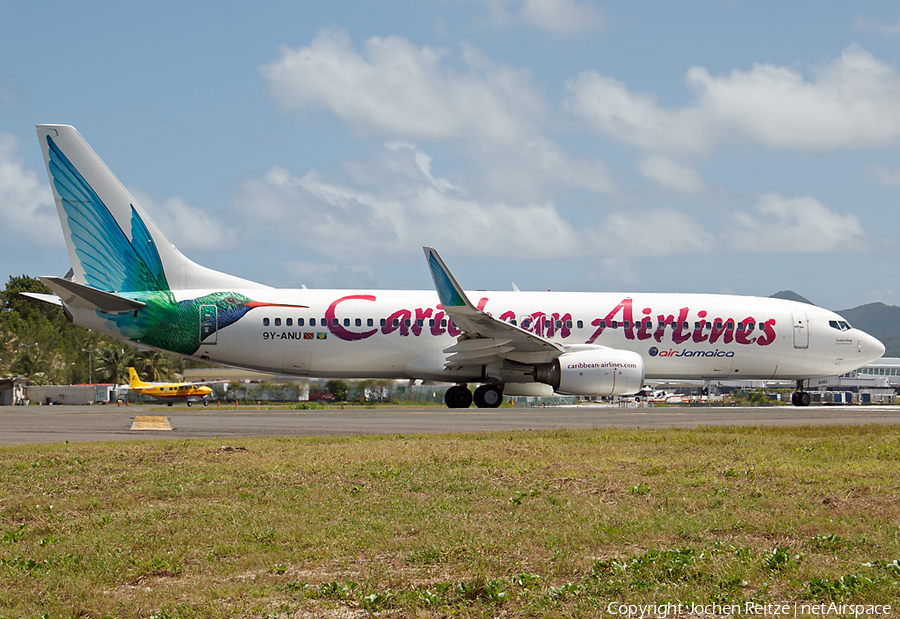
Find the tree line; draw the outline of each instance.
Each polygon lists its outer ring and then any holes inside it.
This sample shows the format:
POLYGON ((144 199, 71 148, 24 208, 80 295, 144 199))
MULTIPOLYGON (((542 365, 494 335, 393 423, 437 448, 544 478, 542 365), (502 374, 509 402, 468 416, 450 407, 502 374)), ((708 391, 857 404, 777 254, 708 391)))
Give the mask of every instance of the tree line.
POLYGON ((11 276, 0 296, 0 377, 27 377, 31 384, 73 384, 89 382, 123 384, 128 382, 128 366, 134 366, 143 379, 151 381, 171 380, 174 373, 182 373, 186 361, 177 355, 155 351, 139 351, 116 339, 69 323, 60 307, 23 296, 20 292, 52 293, 39 279, 23 276, 11 276))

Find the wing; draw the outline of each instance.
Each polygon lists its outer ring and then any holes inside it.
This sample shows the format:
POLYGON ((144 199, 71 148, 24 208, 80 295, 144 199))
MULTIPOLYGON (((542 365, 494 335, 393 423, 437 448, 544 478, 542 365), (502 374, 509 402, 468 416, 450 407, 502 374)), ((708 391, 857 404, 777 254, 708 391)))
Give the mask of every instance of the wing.
POLYGON ((66 216, 73 244, 90 286, 108 292, 139 291, 163 291, 169 289, 160 258, 144 223, 133 207, 131 222, 133 242, 129 240, 109 210, 94 190, 56 144, 51 136, 47 135, 50 175, 66 216))
POLYGON ((562 346, 509 323, 495 319, 489 314, 476 308, 470 301, 434 248, 424 247, 426 257, 443 310, 463 333, 456 344, 443 351, 449 354, 446 363, 447 367, 459 367, 469 365, 482 365, 497 361, 508 360, 532 363, 549 361, 566 352, 562 346))

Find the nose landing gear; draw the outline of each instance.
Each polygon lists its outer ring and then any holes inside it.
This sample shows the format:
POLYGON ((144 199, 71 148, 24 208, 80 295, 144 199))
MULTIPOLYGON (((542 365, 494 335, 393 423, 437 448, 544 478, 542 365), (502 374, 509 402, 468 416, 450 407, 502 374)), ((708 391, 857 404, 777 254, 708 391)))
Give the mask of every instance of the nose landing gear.
POLYGON ((791 398, 792 403, 794 406, 803 407, 809 406, 811 401, 811 396, 809 393, 802 390, 802 380, 797 380, 797 391, 793 392, 791 398))

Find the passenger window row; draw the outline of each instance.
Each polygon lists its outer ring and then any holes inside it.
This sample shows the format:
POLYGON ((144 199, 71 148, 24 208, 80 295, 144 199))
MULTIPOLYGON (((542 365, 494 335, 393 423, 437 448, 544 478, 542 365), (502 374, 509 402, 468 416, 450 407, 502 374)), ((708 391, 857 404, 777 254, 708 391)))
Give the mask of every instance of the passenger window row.
MULTIPOLYGON (((612 329, 617 329, 621 327, 628 330, 632 326, 630 321, 619 321, 611 320, 608 325, 612 329)), ((732 321, 727 322, 717 321, 715 323, 716 329, 734 330, 736 324, 732 321)), ((746 329, 747 332, 753 331, 756 327, 756 323, 751 322, 747 323, 739 322, 736 325, 737 330, 742 331, 746 329)), ((696 321, 693 327, 695 329, 712 328, 712 323, 708 321, 696 321)), ((667 324, 674 329, 678 327, 678 322, 672 322, 668 323, 660 321, 657 325, 658 329, 665 329, 667 324)), ((652 321, 648 320, 643 323, 643 327, 650 330, 653 326, 652 321)), ((690 329, 690 324, 682 321, 681 326, 682 330, 686 330, 690 329)), ((605 329, 607 326, 606 320, 600 320, 598 326, 605 329)), ((759 323, 758 330, 765 330, 764 323, 759 323)), ((641 329, 642 322, 636 322, 634 326, 641 329)))
MULTIPOLYGON (((284 318, 276 317, 272 320, 268 317, 263 317, 263 326, 294 326, 294 319, 290 317, 284 318)), ((296 319, 296 327, 315 326, 327 327, 327 319, 323 318, 318 319, 314 318, 305 319, 301 317, 296 319)), ((556 320, 544 319, 543 324, 545 329, 555 328, 562 329, 564 322, 567 329, 573 329, 573 320, 556 320)), ((337 318, 332 318, 332 326, 338 326, 342 323, 344 327, 354 326, 363 327, 363 319, 359 318, 351 319, 345 317, 342 321, 337 318)), ((626 329, 631 328, 631 321, 617 321, 613 320, 609 322, 610 329, 618 329, 620 325, 626 329)), ((749 323, 737 322, 737 330, 753 331, 756 327, 755 323, 749 323)), ((724 323, 716 321, 716 329, 734 330, 735 324, 731 321, 724 323)), ((851 327, 845 322, 829 321, 831 327, 841 330, 847 330, 851 327)), ((634 326, 640 328, 653 329, 653 322, 648 319, 642 323, 637 321, 634 326)), ((708 321, 704 322, 699 321, 694 323, 694 329, 712 328, 712 323, 708 321)), ((533 325, 532 319, 524 319, 521 325, 523 329, 530 329, 533 325)), ((367 327, 374 327, 374 318, 366 318, 365 322, 367 327)), ((606 320, 600 320, 597 326, 604 330, 607 326, 606 320)), ((392 327, 399 327, 401 321, 395 317, 392 321, 392 327)), ((441 319, 440 328, 446 328, 448 324, 448 319, 441 319)), ((584 328, 583 320, 579 320, 574 323, 578 329, 584 328)), ((411 319, 404 319, 402 324, 406 327, 411 327, 411 319)), ((424 327, 424 319, 415 320, 417 327, 424 327)), ((379 327, 387 327, 387 319, 381 318, 379 327)), ((428 319, 428 327, 435 327, 435 319, 428 319)), ((667 324, 661 321, 657 324, 659 329, 665 329, 667 324)), ((691 328, 688 322, 682 322, 682 330, 691 328)), ((759 323, 758 330, 764 330, 764 323, 759 323)), ((511 319, 510 324, 517 325, 517 320, 511 319)), ((677 328, 677 323, 671 322, 672 329, 677 328)))
MULTIPOLYGON (((296 318, 296 327, 303 327, 307 326, 314 327, 319 326, 324 327, 328 326, 326 318, 309 318, 308 321, 304 318, 296 318)), ((268 317, 263 317, 263 326, 285 326, 289 327, 294 326, 294 319, 289 317, 283 320, 279 316, 272 319, 268 317)), ((363 319, 359 318, 352 319, 348 318, 341 320, 337 318, 332 318, 332 326, 338 326, 342 324, 345 327, 355 326, 358 327, 363 327, 363 319)), ((368 327, 374 327, 374 318, 366 318, 364 324, 368 327)), ((448 328, 448 319, 441 319, 439 325, 443 328, 448 328)), ((400 327, 400 320, 395 317, 392 321, 392 326, 396 327, 400 327)), ((412 323, 411 319, 404 319, 402 324, 406 327, 410 327, 412 323)), ((418 327, 424 327, 424 319, 419 319, 415 321, 418 327)), ((428 327, 434 327, 436 323, 435 319, 428 319, 428 327)), ((383 327, 387 326, 387 319, 383 318, 380 321, 379 326, 383 327)), ((449 322, 452 326, 452 320, 449 322)))

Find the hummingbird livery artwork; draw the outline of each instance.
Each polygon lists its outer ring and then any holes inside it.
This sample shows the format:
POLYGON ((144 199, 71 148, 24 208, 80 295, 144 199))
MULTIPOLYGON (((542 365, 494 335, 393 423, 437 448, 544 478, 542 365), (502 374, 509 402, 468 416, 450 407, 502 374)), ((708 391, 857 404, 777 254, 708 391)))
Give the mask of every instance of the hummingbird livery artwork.
POLYGON ((51 136, 47 135, 50 176, 64 212, 74 250, 78 255, 87 285, 144 304, 140 311, 121 313, 98 312, 120 336, 132 341, 180 354, 191 355, 197 351, 202 341, 241 319, 253 308, 277 305, 252 300, 236 292, 221 291, 178 301, 170 288, 154 239, 133 204, 129 204, 130 210, 131 241, 115 218, 94 190, 56 144, 51 136))
MULTIPOLYGON (((885 346, 829 310, 787 300, 732 295, 590 292, 479 291, 471 300, 434 249, 424 247, 432 290, 343 290, 279 289, 201 266, 181 253, 73 127, 65 125, 36 126, 71 264, 67 277, 41 277, 54 294, 22 293, 60 306, 70 321, 138 346, 173 352, 200 360, 277 374, 317 378, 418 380, 451 383, 444 400, 451 408, 498 407, 508 395, 546 396, 555 393, 609 398, 639 393, 646 380, 790 380, 798 386, 791 399, 796 406, 809 405, 808 381, 849 372, 882 356, 885 346)), ((488 239, 496 232, 467 227, 464 232, 488 239)))

